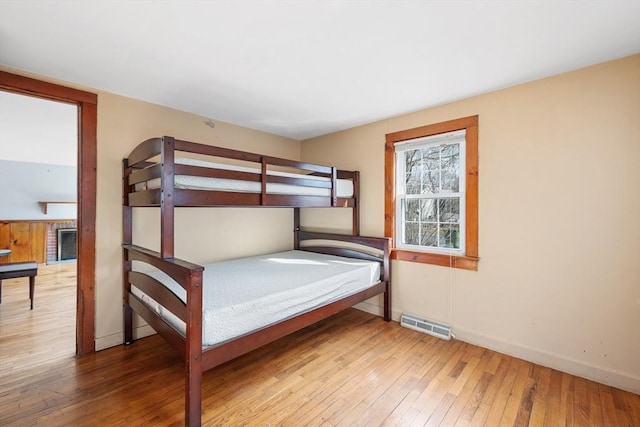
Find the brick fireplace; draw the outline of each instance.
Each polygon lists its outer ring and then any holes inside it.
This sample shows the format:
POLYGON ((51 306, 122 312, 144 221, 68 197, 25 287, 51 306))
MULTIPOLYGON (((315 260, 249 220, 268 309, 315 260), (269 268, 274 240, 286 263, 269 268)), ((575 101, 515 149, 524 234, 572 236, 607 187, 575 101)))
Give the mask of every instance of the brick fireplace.
MULTIPOLYGON (((58 238, 59 230, 77 230, 77 221, 67 221, 65 222, 54 222, 48 223, 47 228, 46 251, 46 262, 48 263, 57 262, 63 260, 69 260, 74 259, 78 256, 70 256, 71 254, 65 248, 64 253, 59 253, 59 245, 58 238)), ((62 234, 69 234, 62 231, 62 234)), ((70 244, 72 242, 66 242, 70 244)))

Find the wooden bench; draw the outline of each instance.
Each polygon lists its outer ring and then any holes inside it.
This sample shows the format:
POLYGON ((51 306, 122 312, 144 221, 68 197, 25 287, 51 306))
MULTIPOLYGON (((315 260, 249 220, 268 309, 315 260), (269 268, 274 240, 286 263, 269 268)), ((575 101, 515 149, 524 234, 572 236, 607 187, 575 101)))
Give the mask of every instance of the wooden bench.
POLYGON ((11 263, 5 264, 0 264, 0 304, 2 300, 2 280, 23 277, 29 277, 29 287, 30 309, 33 309, 34 290, 35 284, 35 278, 37 274, 38 264, 32 260, 28 262, 11 263))

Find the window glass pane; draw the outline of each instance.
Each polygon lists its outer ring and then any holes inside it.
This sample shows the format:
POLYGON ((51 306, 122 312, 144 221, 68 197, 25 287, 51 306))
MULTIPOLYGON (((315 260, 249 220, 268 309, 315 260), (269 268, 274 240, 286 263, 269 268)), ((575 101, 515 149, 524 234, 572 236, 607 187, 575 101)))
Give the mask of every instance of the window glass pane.
POLYGON ((403 243, 411 245, 420 245, 419 238, 420 238, 419 231, 419 223, 407 222, 404 227, 404 236, 403 243))
POLYGON ((430 147, 422 150, 423 158, 423 176, 422 183, 423 189, 422 194, 426 194, 430 193, 432 194, 440 192, 440 147, 430 147))
POLYGON ((438 228, 437 224, 433 224, 423 223, 420 230, 421 234, 420 238, 421 242, 420 241, 421 245, 426 246, 437 247, 438 228))
POLYGON ((420 204, 421 200, 408 200, 404 199, 404 222, 416 222, 420 221, 420 211, 421 207, 420 204))
POLYGON ((460 202, 459 198, 448 198, 444 199, 438 199, 438 204, 439 222, 445 223, 449 223, 453 222, 455 223, 459 222, 460 216, 460 202))
POLYGON ((424 222, 437 222, 437 210, 436 199, 421 199, 420 202, 420 220, 424 222))
POLYGON ((407 173, 406 177, 406 181, 405 194, 420 194, 421 190, 421 175, 420 171, 415 172, 407 173))
POLYGON ((441 152, 442 182, 442 190, 450 192, 459 192, 459 179, 460 157, 460 148, 459 144, 443 145, 441 152))
POLYGON ((459 161, 460 149, 459 144, 450 144, 448 145, 442 146, 441 153, 441 162, 443 168, 459 168, 459 161))
POLYGON ((422 171, 421 158, 421 150, 413 150, 405 153, 405 172, 406 176, 405 183, 405 194, 420 194, 421 190, 422 171))
POLYGON ((422 180, 422 184, 423 190, 421 194, 436 194, 440 192, 440 172, 437 168, 436 170, 427 170, 423 175, 422 180))
POLYGON ((460 192, 459 185, 459 171, 456 169, 451 169, 447 168, 442 170, 442 192, 460 192))
POLYGON ((460 229, 459 225, 447 224, 442 224, 440 228, 439 235, 439 247, 443 248, 447 248, 460 249, 460 229))
POLYGON ((409 173, 414 170, 415 167, 420 166, 422 157, 421 149, 406 151, 404 155, 405 157, 405 172, 409 173))

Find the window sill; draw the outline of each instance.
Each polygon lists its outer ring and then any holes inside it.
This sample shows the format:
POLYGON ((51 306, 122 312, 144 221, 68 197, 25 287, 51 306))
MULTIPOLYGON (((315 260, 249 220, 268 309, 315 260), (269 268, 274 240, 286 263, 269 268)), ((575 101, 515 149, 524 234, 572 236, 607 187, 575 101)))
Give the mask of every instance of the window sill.
POLYGON ((442 254, 419 252, 395 249, 392 250, 391 258, 397 260, 421 263, 450 267, 468 270, 477 271, 479 258, 478 257, 464 256, 453 256, 442 254))

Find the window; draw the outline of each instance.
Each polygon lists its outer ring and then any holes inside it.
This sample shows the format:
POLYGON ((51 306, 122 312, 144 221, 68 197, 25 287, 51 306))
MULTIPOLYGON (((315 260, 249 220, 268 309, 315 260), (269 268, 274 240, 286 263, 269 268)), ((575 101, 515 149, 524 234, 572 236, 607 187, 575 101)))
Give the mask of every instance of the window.
POLYGON ((465 130, 395 143, 395 163, 396 203, 395 234, 398 238, 395 247, 412 250, 424 250, 439 253, 447 253, 464 254, 464 214, 465 208, 464 189, 464 164, 465 130))
POLYGON ((477 270, 478 252, 478 117, 474 116, 402 131, 386 135, 385 164, 385 231, 387 236, 393 237, 394 247, 393 258, 403 260, 477 270))

